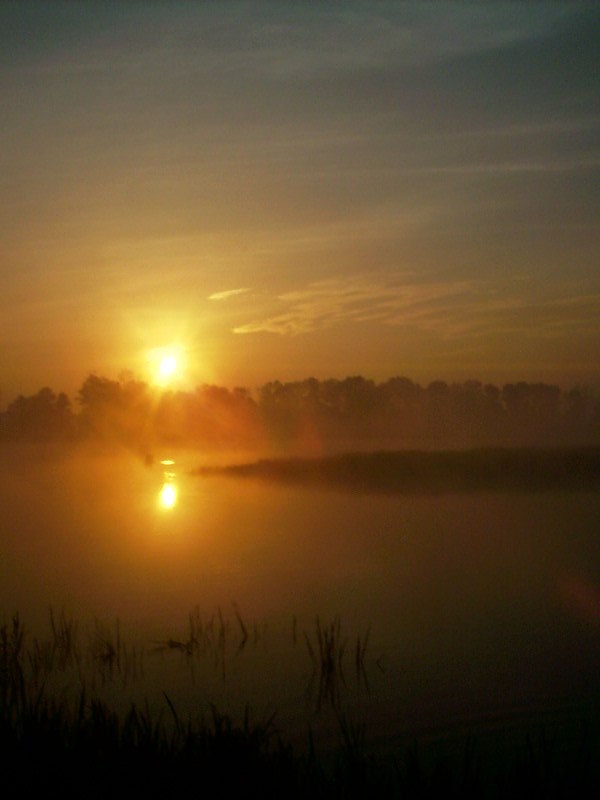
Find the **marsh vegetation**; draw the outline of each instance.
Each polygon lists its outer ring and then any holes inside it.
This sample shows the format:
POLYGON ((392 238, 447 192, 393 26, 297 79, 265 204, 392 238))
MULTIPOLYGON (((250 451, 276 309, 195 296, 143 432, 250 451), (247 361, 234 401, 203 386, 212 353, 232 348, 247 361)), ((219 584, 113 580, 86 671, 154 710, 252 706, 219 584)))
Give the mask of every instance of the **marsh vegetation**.
POLYGON ((352 453, 316 458, 290 458, 268 459, 222 467, 206 467, 195 470, 198 475, 218 474, 240 478, 252 478, 283 483, 319 486, 351 492, 392 493, 402 494, 469 493, 483 491, 576 491, 597 489, 600 485, 600 447, 578 448, 529 448, 422 451, 380 451, 368 453, 352 453))
POLYGON ((339 616, 327 624, 316 618, 312 629, 299 631, 295 617, 288 631, 295 645, 304 640, 303 654, 312 664, 306 698, 318 712, 328 706, 337 721, 338 734, 336 746, 320 750, 311 729, 307 728, 304 748, 293 747, 278 728, 276 714, 257 719, 247 704, 236 717, 222 712, 205 697, 193 707, 177 707, 165 686, 161 688, 161 703, 116 701, 106 687, 131 690, 144 680, 144 664, 159 655, 182 659, 189 665, 208 658, 218 670, 225 668, 226 651, 256 645, 261 634, 256 624, 246 621, 235 607, 233 617, 218 613, 204 618, 196 608, 189 616, 186 639, 170 637, 139 649, 124 642, 118 620, 109 626, 95 621, 84 630, 78 621, 61 612, 50 612, 48 633, 40 638, 30 634, 17 613, 0 626, 0 749, 4 797, 18 797, 32 790, 48 796, 101 797, 114 793, 154 797, 181 792, 191 796, 232 797, 251 790, 265 797, 364 797, 366 793, 399 798, 438 797, 498 798, 518 789, 536 797, 572 797, 600 786, 600 724, 595 714, 558 727, 555 723, 519 731, 472 729, 450 738, 432 735, 411 740, 370 741, 365 722, 348 711, 343 690, 349 677, 368 688, 368 631, 352 640, 345 634, 339 616))

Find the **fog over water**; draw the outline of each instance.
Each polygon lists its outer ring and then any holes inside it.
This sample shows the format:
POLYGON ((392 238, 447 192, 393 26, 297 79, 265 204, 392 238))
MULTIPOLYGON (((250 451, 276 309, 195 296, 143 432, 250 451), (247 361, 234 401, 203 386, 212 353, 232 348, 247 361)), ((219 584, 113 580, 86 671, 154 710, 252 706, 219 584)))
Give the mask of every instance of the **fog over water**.
POLYGON ((148 464, 124 452, 118 455, 76 447, 69 451, 17 446, 2 450, 0 487, 2 567, 0 575, 0 605, 4 619, 17 610, 33 629, 47 623, 49 605, 82 619, 120 620, 125 632, 147 644, 182 635, 189 612, 196 607, 206 618, 222 612, 235 624, 237 610, 255 635, 243 657, 232 655, 229 683, 212 680, 202 697, 216 691, 223 702, 242 702, 242 691, 257 708, 277 706, 284 720, 305 696, 311 666, 303 636, 313 634, 316 614, 325 626, 338 615, 350 647, 370 629, 365 666, 370 690, 354 697, 372 722, 372 730, 390 733, 402 726, 439 725, 452 720, 583 707, 600 697, 600 540, 597 534, 600 494, 594 487, 513 492, 484 485, 480 491, 376 492, 316 482, 302 483, 233 477, 228 473, 192 474, 199 461, 190 454, 167 453, 148 464))

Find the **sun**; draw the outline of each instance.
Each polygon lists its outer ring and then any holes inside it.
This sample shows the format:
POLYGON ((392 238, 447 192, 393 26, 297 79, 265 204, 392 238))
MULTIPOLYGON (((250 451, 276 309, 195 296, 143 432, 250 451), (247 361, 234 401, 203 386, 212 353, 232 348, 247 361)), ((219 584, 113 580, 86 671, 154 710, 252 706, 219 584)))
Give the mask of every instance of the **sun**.
POLYGON ((158 367, 157 373, 159 378, 164 381, 167 381, 176 375, 178 368, 178 364, 176 356, 173 354, 168 354, 161 358, 158 367))
POLYGON ((148 353, 148 360, 153 382, 160 386, 165 386, 181 379, 184 373, 184 356, 183 349, 179 347, 169 347, 165 348, 156 348, 148 353))

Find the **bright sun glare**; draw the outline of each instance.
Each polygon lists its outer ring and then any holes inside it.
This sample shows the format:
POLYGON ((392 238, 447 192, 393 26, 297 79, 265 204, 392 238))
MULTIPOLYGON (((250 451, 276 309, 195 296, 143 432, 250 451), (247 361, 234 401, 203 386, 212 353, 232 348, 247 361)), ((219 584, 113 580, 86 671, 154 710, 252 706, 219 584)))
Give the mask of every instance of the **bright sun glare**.
POLYGON ((178 365, 176 357, 172 354, 163 357, 159 362, 158 373, 159 377, 164 380, 168 380, 176 374, 178 365))
POLYGON ((160 348, 150 351, 147 356, 150 363, 150 368, 154 383, 164 386, 176 380, 181 378, 184 371, 184 365, 183 350, 179 348, 170 347, 172 348, 160 348))
POLYGON ((177 487, 172 483, 165 483, 162 488, 159 495, 159 502, 161 507, 165 510, 171 509, 176 505, 177 499, 177 487))

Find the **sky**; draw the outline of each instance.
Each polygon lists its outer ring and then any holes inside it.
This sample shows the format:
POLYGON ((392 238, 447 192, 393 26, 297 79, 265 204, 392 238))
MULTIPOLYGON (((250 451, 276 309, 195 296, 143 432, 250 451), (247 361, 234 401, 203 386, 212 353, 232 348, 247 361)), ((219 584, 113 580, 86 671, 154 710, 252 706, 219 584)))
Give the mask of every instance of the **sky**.
POLYGON ((418 381, 476 379, 500 383, 522 380, 600 387, 600 5, 587 3, 351 2, 109 2, 8 2, 0 4, 0 401, 46 386, 74 393, 89 372, 114 378, 127 371, 147 380, 154 353, 173 346, 185 355, 185 382, 255 387, 267 381, 363 375, 380 381, 401 374, 418 381))

